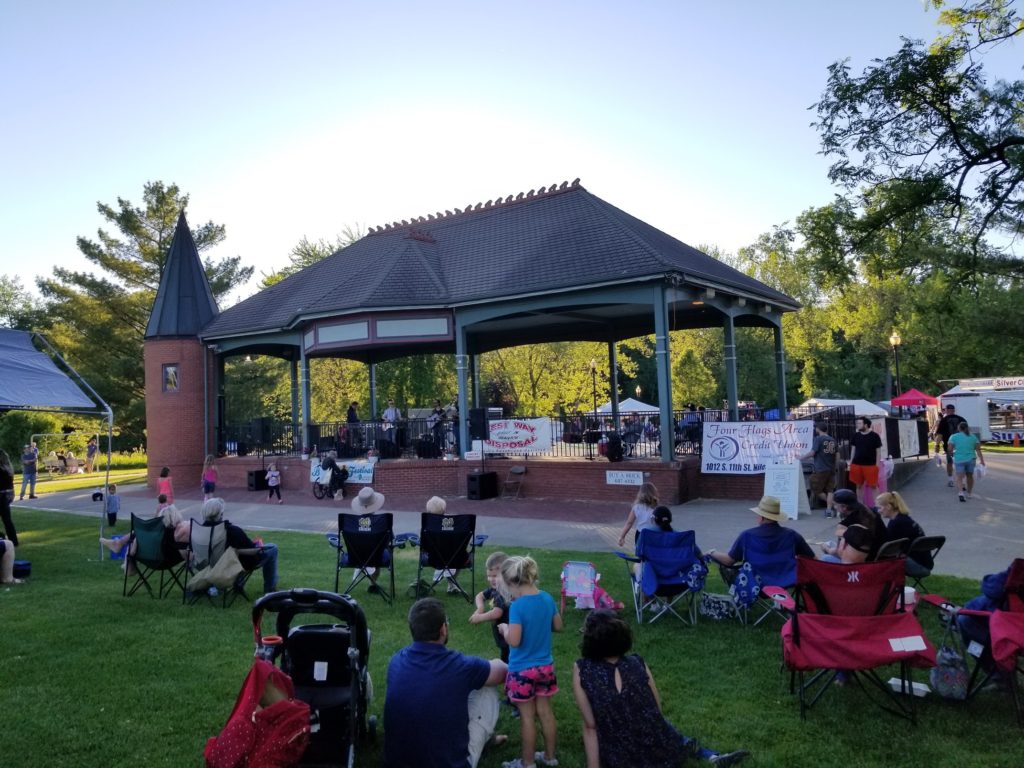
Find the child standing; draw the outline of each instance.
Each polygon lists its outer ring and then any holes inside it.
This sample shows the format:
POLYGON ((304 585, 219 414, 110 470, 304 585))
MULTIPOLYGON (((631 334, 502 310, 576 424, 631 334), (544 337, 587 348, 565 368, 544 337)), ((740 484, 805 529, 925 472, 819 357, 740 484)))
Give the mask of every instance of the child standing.
POLYGON ((503 768, 534 768, 538 762, 547 766, 557 766, 556 751, 557 726, 550 699, 558 690, 552 654, 552 631, 562 631, 562 620, 552 595, 538 589, 538 570, 536 562, 531 557, 509 557, 501 566, 502 581, 511 600, 508 624, 499 624, 499 629, 510 648, 509 669, 506 681, 506 694, 520 711, 521 758, 502 763, 503 768), (536 753, 536 730, 535 717, 540 720, 545 749, 536 753))
POLYGON ((207 455, 205 459, 201 479, 202 490, 204 495, 204 501, 212 498, 215 491, 216 483, 218 476, 217 470, 214 464, 214 455, 207 455))
POLYGON ((487 621, 493 622, 492 628, 495 643, 499 649, 501 660, 507 664, 509 660, 509 647, 498 627, 502 624, 507 624, 509 620, 508 602, 502 591, 501 566, 508 559, 508 555, 502 552, 494 552, 486 559, 486 570, 489 587, 477 594, 475 600, 476 610, 469 618, 470 624, 478 624, 487 621), (492 606, 490 610, 486 610, 486 603, 490 599, 492 606))
POLYGON ((280 492, 281 474, 277 469, 275 463, 270 463, 266 471, 266 477, 268 489, 268 494, 267 501, 269 502, 276 494, 279 504, 283 503, 280 492))
POLYGON ((646 482, 640 488, 625 522, 618 541, 618 546, 624 546, 626 537, 631 528, 636 525, 637 535, 642 528, 653 528, 652 517, 654 509, 658 506, 659 498, 656 486, 652 483, 646 482))
POLYGON ((169 505, 174 503, 173 485, 170 468, 165 466, 162 467, 158 481, 158 494, 164 494, 169 505))
POLYGON ((108 486, 104 502, 104 508, 107 518, 107 522, 110 527, 115 527, 117 523, 117 518, 120 507, 120 499, 117 493, 117 487, 114 483, 108 486))

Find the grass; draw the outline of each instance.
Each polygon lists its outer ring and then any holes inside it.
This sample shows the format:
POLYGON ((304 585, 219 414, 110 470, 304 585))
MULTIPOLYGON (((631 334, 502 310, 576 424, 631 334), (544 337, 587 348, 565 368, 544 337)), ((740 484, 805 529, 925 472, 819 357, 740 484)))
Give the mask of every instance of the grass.
MULTIPOLYGON (((97 488, 104 484, 106 477, 105 472, 98 471, 88 474, 56 475, 50 480, 45 472, 37 474, 36 495, 53 492, 97 488)), ((140 469, 112 469, 110 473, 110 481, 115 484, 120 485, 144 482, 146 478, 146 468, 140 469)), ((20 493, 21 483, 21 474, 15 474, 14 487, 16 493, 20 493)))
MULTIPOLYGON (((3 766, 199 766, 206 738, 220 732, 250 664, 253 646, 249 605, 239 601, 226 611, 203 602, 186 608, 177 599, 121 598, 121 573, 116 562, 98 562, 95 521, 75 516, 14 508, 22 544, 18 556, 33 560, 30 583, 0 591, 0 611, 4 625, 0 651, 5 717, 3 766)), ((718 749, 749 748, 752 767, 837 766, 954 766, 958 768, 1024 765, 1024 746, 1014 723, 1012 704, 1007 694, 984 694, 966 706, 931 696, 920 702, 917 728, 868 704, 857 686, 831 690, 802 723, 796 699, 788 694, 788 677, 780 672, 778 625, 748 628, 705 620, 695 628, 660 622, 636 632, 636 650, 646 658, 659 684, 667 716, 685 732, 718 749)), ((393 609, 357 588, 373 634, 370 667, 377 693, 370 712, 382 716, 386 664, 393 653, 408 643, 404 589, 415 577, 415 550, 400 550, 397 562, 400 595, 393 609)), ((563 766, 583 766, 578 714, 571 695, 571 666, 577 654, 583 612, 569 607, 554 649, 562 690, 554 699, 560 738, 558 756, 563 766)), ((281 587, 333 587, 333 554, 321 536, 281 532, 272 537, 281 549, 281 587)), ((591 559, 604 574, 602 583, 615 598, 629 600, 624 567, 612 555, 535 550, 545 587, 557 597, 560 566, 565 559, 591 559)), ((496 654, 489 625, 469 625, 470 606, 463 600, 441 594, 451 613, 451 647, 490 658, 496 654)), ((512 736, 509 745, 481 760, 481 768, 494 768, 517 755, 518 727, 504 707, 499 729, 512 736)), ((960 602, 976 594, 976 582, 935 576, 928 580, 932 589, 960 602)), ((379 743, 359 746, 357 765, 380 765, 379 743)), ((929 637, 936 643, 941 634, 929 608, 921 609, 929 637)), ((724 591, 716 575, 709 582, 710 591, 724 591)))

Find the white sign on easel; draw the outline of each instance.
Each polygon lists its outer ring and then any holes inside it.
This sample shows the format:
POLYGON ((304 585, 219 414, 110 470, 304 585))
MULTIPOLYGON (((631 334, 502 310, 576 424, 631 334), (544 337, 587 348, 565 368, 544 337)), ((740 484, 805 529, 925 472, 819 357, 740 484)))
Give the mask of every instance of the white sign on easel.
POLYGON ((810 514, 810 509, 802 465, 799 461, 787 464, 780 464, 767 467, 764 474, 765 478, 763 495, 772 496, 779 499, 782 512, 790 519, 798 519, 799 513, 810 514))

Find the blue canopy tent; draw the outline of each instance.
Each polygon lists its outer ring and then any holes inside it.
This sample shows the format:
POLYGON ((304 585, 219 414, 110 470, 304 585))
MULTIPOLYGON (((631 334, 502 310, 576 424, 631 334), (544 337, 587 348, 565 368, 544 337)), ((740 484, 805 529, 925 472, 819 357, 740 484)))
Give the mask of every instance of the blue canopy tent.
MULTIPOLYGON (((0 329, 0 357, 3 361, 0 371, 0 411, 4 412, 12 410, 75 413, 105 416, 107 420, 107 466, 104 487, 109 485, 110 458, 113 423, 113 410, 80 375, 69 365, 43 336, 37 333, 8 329, 0 329), (37 341, 43 349, 36 346, 37 341)), ((100 536, 103 537, 105 516, 100 514, 100 536)), ((102 546, 99 557, 102 561, 102 546)))

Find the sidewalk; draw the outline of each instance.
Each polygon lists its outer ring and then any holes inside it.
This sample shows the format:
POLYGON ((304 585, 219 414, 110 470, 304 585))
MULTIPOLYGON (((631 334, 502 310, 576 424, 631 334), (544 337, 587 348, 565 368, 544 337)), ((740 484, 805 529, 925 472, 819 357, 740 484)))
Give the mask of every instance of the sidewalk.
MULTIPOLYGON (((936 572, 978 579, 983 575, 1005 568, 1014 557, 1024 557, 1024 454, 986 454, 990 475, 978 482, 973 500, 959 504, 953 489, 947 487, 945 472, 932 464, 913 478, 901 491, 913 515, 929 535, 945 535, 948 541, 936 560, 936 572)), ((601 552, 613 552, 629 505, 600 502, 561 502, 531 498, 475 501, 460 497, 448 499, 449 512, 477 514, 477 532, 489 535, 487 546, 523 549, 538 548, 601 552)), ((350 511, 350 498, 338 503, 328 499, 317 501, 309 492, 284 494, 285 504, 267 504, 265 492, 226 491, 227 518, 249 531, 278 530, 320 533, 337 530, 337 512, 350 511)), ((727 549, 740 531, 756 523, 749 509, 756 501, 700 499, 672 507, 676 528, 694 528, 702 548, 727 549)), ((91 501, 91 490, 59 492, 15 505, 96 517, 99 528, 100 504, 91 501)), ((395 532, 418 531, 425 498, 388 496, 384 509, 395 514, 395 532)), ((155 511, 155 493, 143 485, 121 486, 122 518, 132 513, 149 516, 155 511)), ((788 523, 813 544, 834 537, 835 521, 823 518, 821 511, 788 523)), ((200 516, 202 495, 197 491, 176 496, 176 504, 186 518, 200 516)))

